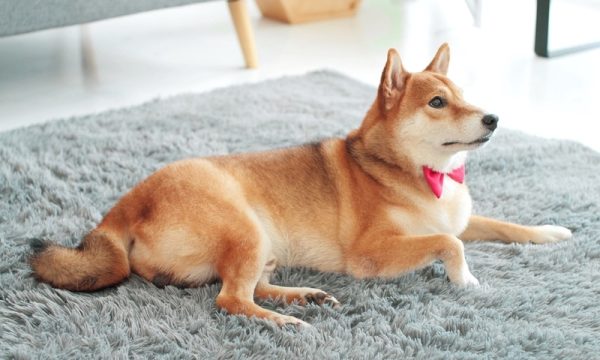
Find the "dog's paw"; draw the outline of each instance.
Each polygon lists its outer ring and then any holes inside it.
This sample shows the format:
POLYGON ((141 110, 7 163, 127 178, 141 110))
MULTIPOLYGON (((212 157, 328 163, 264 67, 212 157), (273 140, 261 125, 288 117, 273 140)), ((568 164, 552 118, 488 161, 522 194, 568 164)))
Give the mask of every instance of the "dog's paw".
POLYGON ((321 291, 313 293, 310 293, 304 296, 306 303, 312 303, 317 304, 322 306, 327 304, 334 308, 337 308, 341 306, 340 302, 336 298, 329 294, 321 291))
POLYGON ((550 225, 534 226, 535 235, 531 241, 534 243, 539 244, 552 243, 568 239, 572 237, 572 232, 568 229, 561 226, 550 225))
POLYGON ((461 281, 455 283, 458 285, 464 287, 478 287, 480 284, 477 278, 475 278, 473 274, 468 271, 467 272, 461 280, 461 281))
POLYGON ((308 328, 313 327, 308 323, 303 321, 295 317, 291 316, 283 315, 279 314, 276 316, 274 316, 269 319, 272 320, 279 326, 282 327, 287 326, 291 326, 289 325, 296 327, 297 329, 308 328))
POLYGON ((465 264, 462 268, 456 271, 450 271, 448 274, 451 282, 459 286, 464 287, 476 287, 480 285, 478 280, 473 275, 465 264))

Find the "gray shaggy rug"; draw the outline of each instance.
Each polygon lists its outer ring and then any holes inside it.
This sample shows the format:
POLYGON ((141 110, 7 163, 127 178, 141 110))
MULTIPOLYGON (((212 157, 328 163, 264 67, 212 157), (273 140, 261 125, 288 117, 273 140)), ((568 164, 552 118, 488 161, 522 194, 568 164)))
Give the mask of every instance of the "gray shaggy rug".
POLYGON ((553 245, 510 245, 495 243, 467 243, 466 254, 473 273, 483 284, 478 288, 459 289, 448 282, 441 263, 393 280, 357 280, 348 276, 302 269, 278 269, 273 283, 323 288, 344 303, 341 308, 261 303, 266 307, 301 318, 315 326, 309 329, 278 328, 271 323, 223 314, 214 307, 220 284, 188 289, 170 287, 159 289, 135 275, 120 286, 93 293, 74 293, 51 288, 32 279, 26 260, 29 238, 48 238, 73 246, 129 188, 156 169, 178 158, 261 150, 298 144, 332 136, 342 136, 357 126, 374 97, 375 89, 329 71, 159 100, 138 106, 79 118, 60 120, 0 134, 0 358, 118 358, 383 359, 412 357, 425 359, 520 358, 589 359, 600 355, 600 154, 573 142, 546 140, 502 130, 489 145, 471 156, 467 174, 477 213, 527 224, 560 224, 574 231, 574 239, 553 245))

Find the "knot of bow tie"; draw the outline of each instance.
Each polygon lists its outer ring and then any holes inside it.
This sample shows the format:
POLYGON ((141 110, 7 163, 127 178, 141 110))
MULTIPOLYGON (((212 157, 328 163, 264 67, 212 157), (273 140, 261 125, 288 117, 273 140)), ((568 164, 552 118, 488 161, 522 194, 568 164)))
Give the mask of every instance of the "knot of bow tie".
POLYGON ((449 177, 453 180, 457 182, 462 184, 464 182, 465 174, 465 164, 448 173, 438 172, 427 166, 423 166, 423 173, 426 180, 430 188, 437 198, 441 197, 443 189, 443 185, 445 176, 449 177))

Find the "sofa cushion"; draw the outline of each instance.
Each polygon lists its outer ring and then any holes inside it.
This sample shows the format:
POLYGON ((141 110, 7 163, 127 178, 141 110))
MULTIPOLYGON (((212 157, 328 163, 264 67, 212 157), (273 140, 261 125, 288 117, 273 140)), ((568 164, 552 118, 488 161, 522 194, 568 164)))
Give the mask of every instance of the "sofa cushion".
POLYGON ((5 36, 58 27, 73 25, 151 10, 207 1, 210 0, 0 0, 0 36, 5 36))

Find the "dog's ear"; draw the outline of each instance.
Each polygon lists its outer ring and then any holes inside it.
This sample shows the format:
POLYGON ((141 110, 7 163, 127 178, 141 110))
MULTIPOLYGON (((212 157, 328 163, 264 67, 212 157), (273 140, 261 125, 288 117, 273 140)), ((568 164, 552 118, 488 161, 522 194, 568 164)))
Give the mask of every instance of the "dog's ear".
POLYGON ((382 106, 385 111, 390 110, 400 98, 403 90, 405 81, 408 74, 403 68, 400 57, 395 49, 389 49, 388 51, 386 64, 382 74, 381 81, 379 88, 379 94, 382 106))
POLYGON ((449 44, 445 43, 441 45, 431 63, 426 67, 425 71, 429 71, 439 73, 445 75, 447 74, 449 63, 450 57, 449 44))

